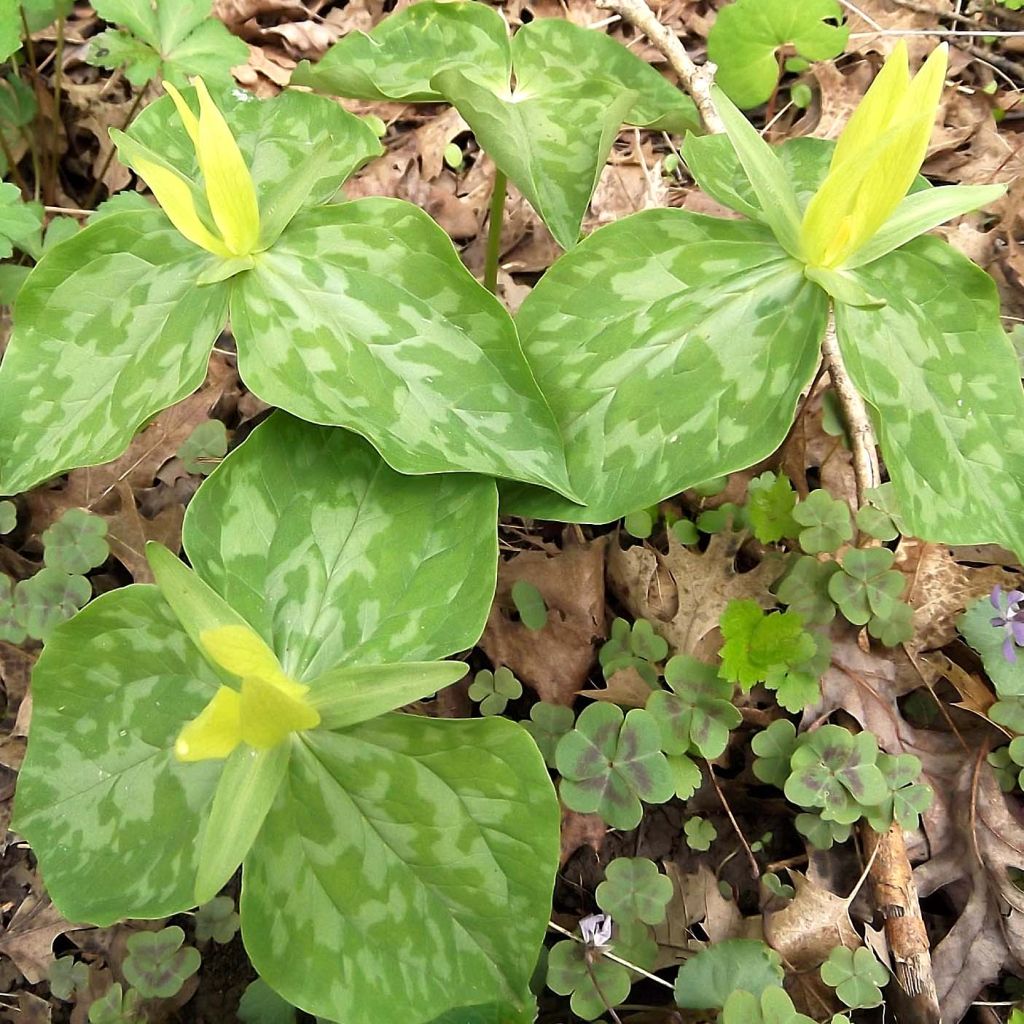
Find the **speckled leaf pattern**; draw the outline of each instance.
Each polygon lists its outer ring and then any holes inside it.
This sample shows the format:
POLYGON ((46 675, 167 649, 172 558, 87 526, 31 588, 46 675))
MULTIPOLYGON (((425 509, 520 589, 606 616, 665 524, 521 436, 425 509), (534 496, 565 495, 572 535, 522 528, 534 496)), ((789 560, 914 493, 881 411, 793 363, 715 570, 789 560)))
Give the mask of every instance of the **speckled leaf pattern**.
POLYGON ((839 305, 837 312, 838 337, 852 378, 873 411, 883 455, 894 486, 905 532, 926 540, 955 544, 997 542, 1024 556, 1024 395, 1015 353, 1000 324, 998 299, 994 282, 973 263, 936 238, 920 238, 855 272, 867 288, 886 300, 887 306, 870 312, 839 305))
POLYGON ((48 891, 67 918, 104 926, 124 917, 159 918, 191 906, 197 859, 196 837, 214 792, 220 768, 210 764, 182 766, 172 758, 171 745, 184 720, 199 712, 220 682, 190 642, 154 586, 130 586, 100 597, 74 619, 56 628, 33 672, 33 721, 27 755, 19 778, 14 825, 36 852, 48 891))
POLYGON ((355 1024, 372 1024, 397 1018, 396 993, 401 993, 401 1019, 409 1024, 433 1020, 453 1003, 470 1006, 500 999, 521 1002, 546 923, 558 853, 558 807, 541 757, 530 739, 516 724, 499 720, 460 722, 391 715, 341 733, 312 732, 295 745, 286 784, 243 868, 242 929, 251 959, 261 975, 290 1001, 311 1012, 355 1024))
POLYGON ((490 479, 460 475, 406 477, 389 469, 365 441, 347 432, 313 426, 279 412, 261 426, 205 482, 186 512, 184 542, 196 570, 272 645, 286 672, 307 682, 337 666, 440 658, 472 646, 482 631, 494 592, 497 556, 495 487, 490 479))
POLYGON ((665 208, 633 215, 600 230, 555 264, 523 304, 517 319, 524 349, 563 433, 572 488, 587 502, 582 508, 539 488, 504 487, 502 508, 513 514, 591 523, 606 523, 712 477, 753 464, 774 450, 789 429, 798 396, 813 374, 826 318, 825 294, 804 280, 800 266, 785 256, 766 229, 756 224, 721 220, 665 208))
MULTIPOLYGON (((217 102, 228 122, 253 177, 261 215, 260 245, 271 245, 300 207, 318 205, 330 199, 353 172, 381 151, 380 142, 366 123, 326 98, 289 90, 270 100, 261 101, 232 91, 217 94, 217 102)), ((194 182, 199 175, 195 151, 168 95, 147 106, 127 131, 133 140, 160 154, 172 166, 194 182)), ((185 89, 183 95, 194 111, 199 112, 194 89, 185 89)))
POLYGON ((563 491, 568 488, 560 434, 520 348, 513 324, 501 305, 465 271, 448 237, 425 213, 396 199, 372 198, 307 212, 294 219, 273 249, 259 257, 255 270, 235 278, 230 310, 240 352, 240 372, 247 385, 263 399, 310 421, 344 426, 368 437, 389 464, 405 473, 469 471, 534 482, 563 491))
POLYGON ((16 494, 66 469, 108 461, 126 448, 136 428, 156 412, 195 390, 204 378, 209 350, 226 321, 227 285, 197 286, 196 280, 216 259, 179 235, 161 211, 155 210, 112 214, 55 247, 46 254, 20 289, 14 312, 15 331, 0 368, 0 493, 16 494))

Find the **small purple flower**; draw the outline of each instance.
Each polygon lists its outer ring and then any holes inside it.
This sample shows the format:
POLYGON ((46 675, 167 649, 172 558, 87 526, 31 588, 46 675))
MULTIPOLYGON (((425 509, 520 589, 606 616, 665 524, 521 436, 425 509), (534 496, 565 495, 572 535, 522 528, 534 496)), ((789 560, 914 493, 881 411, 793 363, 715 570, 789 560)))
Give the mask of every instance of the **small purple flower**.
POLYGON ((1016 646, 1024 647, 1024 592, 1014 589, 1006 595, 1006 606, 1004 611, 1002 588, 998 584, 993 587, 989 600, 999 614, 990 620, 993 627, 1003 630, 1006 634, 1002 649, 1003 654, 1008 662, 1015 663, 1017 659, 1016 646))
POLYGON ((601 914, 594 914, 583 918, 579 922, 580 932, 587 945, 596 948, 605 946, 610 942, 612 927, 612 919, 609 915, 601 914))

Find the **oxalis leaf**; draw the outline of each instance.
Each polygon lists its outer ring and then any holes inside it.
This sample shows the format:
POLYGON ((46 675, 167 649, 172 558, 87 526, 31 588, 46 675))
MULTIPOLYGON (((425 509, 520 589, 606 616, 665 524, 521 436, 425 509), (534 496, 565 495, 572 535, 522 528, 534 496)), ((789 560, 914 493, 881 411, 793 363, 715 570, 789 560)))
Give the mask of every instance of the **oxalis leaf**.
POLYGON ((510 513, 560 520, 606 523, 728 471, 753 464, 776 448, 789 428, 799 394, 813 374, 826 317, 826 299, 760 224, 715 219, 677 210, 658 209, 626 217, 599 230, 554 264, 524 303, 516 317, 525 352, 562 431, 572 487, 587 503, 580 508, 548 491, 511 485, 502 488, 503 507, 510 513))
MULTIPOLYGON (((407 1021, 428 1022, 462 1005, 525 1008, 527 984, 545 928, 558 852, 558 808, 543 761, 531 738, 513 722, 445 721, 382 712, 438 685, 418 663, 473 645, 481 630, 493 595, 496 559, 494 483, 484 478, 398 476, 355 434, 311 426, 276 413, 215 471, 190 505, 183 538, 198 581, 245 619, 290 677, 308 686, 322 725, 285 738, 286 764, 258 836, 245 854, 240 913, 244 943, 261 976, 289 1001, 323 1017, 372 1024, 398 1013, 407 1021), (341 701, 357 724, 331 730, 329 714, 341 701)), ((131 586, 104 596, 54 633, 34 672, 35 719, 17 796, 17 828, 33 845, 53 899, 69 918, 106 924, 123 917, 163 917, 193 906, 201 838, 229 778, 220 760, 181 764, 171 755, 177 736, 208 704, 223 682, 153 586, 131 586)))

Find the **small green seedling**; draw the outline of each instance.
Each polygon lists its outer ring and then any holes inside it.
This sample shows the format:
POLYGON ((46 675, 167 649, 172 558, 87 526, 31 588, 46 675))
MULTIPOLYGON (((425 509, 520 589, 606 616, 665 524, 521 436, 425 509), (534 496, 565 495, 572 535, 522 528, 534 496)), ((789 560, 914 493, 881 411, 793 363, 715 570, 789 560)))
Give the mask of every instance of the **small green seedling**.
POLYGON ((123 990, 121 984, 115 982, 102 996, 91 1004, 88 1016, 90 1024, 140 1024, 144 1019, 141 1008, 142 999, 139 993, 133 989, 123 990))
POLYGON ((789 900, 793 899, 795 895, 795 888, 791 885, 782 881, 779 875, 770 872, 761 875, 761 881, 767 891, 780 899, 789 900))
POLYGON ((751 749, 756 756, 753 766, 754 775, 762 781, 782 789, 790 775, 790 762, 797 745, 796 726, 787 719, 779 719, 770 724, 768 728, 757 733, 751 741, 751 749))
POLYGON ((847 1006, 853 1009, 868 1009, 882 1005, 883 1000, 881 989, 889 982, 889 972, 877 959, 872 951, 863 945, 854 950, 840 946, 832 950, 828 958, 820 967, 820 975, 823 982, 836 990, 836 995, 847 1006))
POLYGON ((217 896, 198 908, 195 913, 195 940, 200 943, 212 940, 219 944, 226 944, 232 940, 239 928, 239 919, 233 899, 227 896, 217 896))
POLYGON ((798 498, 788 478, 768 471, 750 481, 748 487, 747 514, 751 528, 756 538, 763 543, 772 543, 796 535, 799 528, 793 514, 798 498))
POLYGON ((479 703, 481 714, 487 717, 501 715, 505 710, 509 701, 517 699, 522 695, 522 685, 508 667, 502 666, 493 671, 487 670, 478 671, 468 689, 468 696, 479 703))
POLYGON ((646 619, 638 619, 631 625, 625 620, 617 617, 612 623, 610 639, 599 650, 599 661, 606 681, 616 672, 630 668, 635 669, 652 688, 656 686, 659 672, 657 666, 668 654, 668 644, 654 629, 653 625, 646 619))
POLYGON ((454 171, 459 171, 463 169, 465 161, 464 154, 460 146, 453 141, 448 143, 445 147, 443 153, 443 159, 445 164, 454 171))
POLYGON ((144 998, 170 998, 177 994, 188 979, 199 970, 201 958, 198 950, 190 946, 183 946, 185 932, 177 926, 170 926, 157 932, 147 931, 136 932, 127 939, 128 954, 123 964, 124 977, 144 998))
POLYGON ((800 527, 798 537, 801 548, 809 555, 825 552, 832 552, 853 538, 853 528, 849 506, 843 501, 833 498, 827 490, 819 489, 811 492, 793 512, 793 517, 800 527))
POLYGON ((71 1001, 77 991, 81 992, 87 988, 89 981, 89 970, 88 965, 81 961, 76 960, 73 956, 64 956, 56 959, 50 964, 48 976, 51 994, 56 998, 65 1001, 71 1001))
POLYGON ((666 909, 673 895, 672 881, 665 875, 658 872, 657 865, 647 858, 620 858, 612 861, 607 867, 605 878, 597 887, 595 895, 600 908, 618 922, 639 921, 652 926, 662 923, 665 919, 666 909))
POLYGON ((687 820, 684 826, 685 840, 690 849, 695 851, 706 852, 718 836, 717 830, 713 823, 699 816, 693 816, 687 820))
POLYGON ((524 579, 520 579, 513 583, 510 593, 514 605, 524 626, 533 631, 542 630, 548 623, 548 608, 540 591, 535 585, 524 579))
POLYGON ((734 600, 729 601, 721 616, 720 623, 724 642, 720 651, 722 661, 720 672, 722 678, 739 683, 743 691, 749 691, 756 683, 765 681, 772 675, 800 669, 817 656, 819 648, 815 636, 805 629, 802 617, 794 611, 767 613, 754 600, 734 600))
MULTIPOLYGON (((894 822, 907 832, 919 828, 921 814, 929 808, 934 797, 931 787, 918 781, 921 775, 921 761, 912 754, 892 755, 880 753, 877 759, 877 765, 885 780, 888 791, 886 799, 876 808, 868 809, 865 813, 869 825, 879 833, 885 832, 894 822)), ((1018 738, 1015 742, 1021 741, 1018 755, 1024 759, 1024 738, 1018 738)))

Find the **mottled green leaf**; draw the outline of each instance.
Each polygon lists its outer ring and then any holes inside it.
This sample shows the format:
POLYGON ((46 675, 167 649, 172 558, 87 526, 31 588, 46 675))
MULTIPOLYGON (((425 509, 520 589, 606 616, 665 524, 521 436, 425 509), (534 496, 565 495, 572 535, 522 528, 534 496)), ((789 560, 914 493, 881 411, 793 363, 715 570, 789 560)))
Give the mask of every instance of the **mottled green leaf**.
POLYGON ((0 368, 0 387, 5 397, 0 410, 0 493, 17 493, 67 469, 107 461, 124 451, 136 429, 156 412, 198 388, 205 374, 208 352, 226 319, 227 285, 197 287, 196 279, 216 258, 181 237, 161 211, 112 214, 56 246, 45 255, 19 291, 14 311, 15 331, 0 368))
POLYGON ((192 905, 199 829, 214 792, 220 766, 207 763, 182 766, 172 758, 172 742, 185 721, 200 712, 220 682, 185 635, 155 587, 133 585, 100 597, 79 615, 53 632, 33 672, 33 722, 25 761, 20 774, 15 810, 16 828, 33 847, 50 895, 69 919, 105 926, 125 917, 160 918, 192 905))
POLYGON ((782 985, 783 973, 779 955, 762 941, 747 939, 731 939, 715 943, 686 960, 676 976, 675 991, 676 1004, 683 1008, 696 1009, 721 1008, 732 992, 743 991, 759 996, 768 987, 782 985))
POLYGON ((663 750, 669 754, 681 754, 695 751, 710 759, 720 756, 727 745, 730 730, 737 727, 743 718, 732 702, 733 684, 719 678, 715 667, 681 654, 669 660, 665 667, 665 678, 672 691, 655 690, 648 699, 646 709, 657 719, 661 732, 663 750))
POLYGON ((778 48, 791 45, 800 56, 812 61, 828 60, 843 52, 850 31, 842 22, 843 9, 836 0, 802 0, 797 4, 784 0, 738 0, 720 9, 708 35, 708 58, 718 66, 716 81, 738 106, 745 109, 755 107, 768 100, 777 86, 779 75, 778 48))
POLYGON ((133 85, 142 85, 158 75, 178 86, 184 86, 189 76, 200 75, 209 83, 231 84, 230 67, 245 63, 248 53, 245 43, 228 32, 224 24, 211 14, 211 0, 176 0, 172 3, 153 4, 145 0, 95 0, 94 8, 99 16, 120 27, 101 33, 91 41, 85 57, 89 62, 107 68, 124 67, 126 76, 133 85))
POLYGON ((497 557, 494 484, 490 480, 453 475, 409 477, 391 471, 364 441, 344 431, 315 427, 278 412, 259 428, 208 478, 186 512, 184 542, 195 569, 271 644, 287 673, 308 682, 336 667, 438 658, 472 647, 482 631, 494 592, 497 557))
POLYGON ((288 774, 280 796, 244 866, 241 908, 243 935, 253 964, 270 985, 305 1010, 354 1024, 373 1024, 393 1018, 400 998, 403 1021, 430 1021, 458 1001, 466 1006, 501 999, 521 1003, 545 929, 558 853, 558 806, 537 748, 516 724, 501 720, 447 721, 392 714, 341 733, 307 732, 296 741, 288 774))
POLYGON ((42 208, 36 203, 26 203, 22 201, 21 191, 16 185, 0 181, 0 259, 10 257, 15 246, 22 248, 41 230, 42 208))
POLYGON ((571 995, 570 1006, 573 1013, 585 1020, 593 1020, 625 1001, 631 988, 630 972, 623 966, 601 955, 595 955, 584 945, 571 940, 555 943, 548 956, 547 986, 560 995, 571 995))
POLYGON ((779 445, 789 428, 799 395, 814 373, 826 315, 824 293, 804 279, 801 268, 782 253, 767 230, 756 224, 727 221, 662 208, 630 216, 598 231, 550 268, 516 315, 524 349, 564 436, 571 483, 587 503, 582 509, 545 490, 512 486, 503 488, 503 505, 509 513, 572 521, 607 523, 713 477, 757 462, 779 445))
POLYGON ((839 341, 852 379, 870 407, 906 531, 922 539, 957 544, 996 542, 1024 555, 1024 397, 1016 357, 999 321, 999 302, 993 280, 969 260, 938 239, 920 238, 857 271, 869 289, 887 301, 885 308, 869 312, 839 305, 836 312, 839 341))
POLYGON ((242 378, 261 398, 309 420, 348 427, 369 438, 388 463, 403 473, 463 470, 544 483, 564 492, 568 487, 558 430, 521 352, 511 320, 500 304, 465 271, 448 237, 426 214, 407 203, 385 198, 371 198, 308 212, 296 218, 271 250, 261 256, 254 270, 235 277, 231 308, 242 378))

